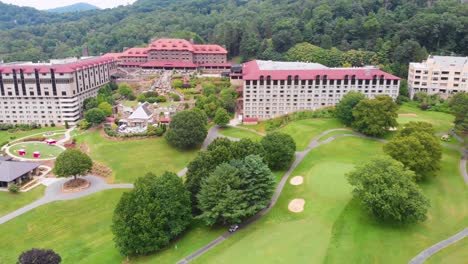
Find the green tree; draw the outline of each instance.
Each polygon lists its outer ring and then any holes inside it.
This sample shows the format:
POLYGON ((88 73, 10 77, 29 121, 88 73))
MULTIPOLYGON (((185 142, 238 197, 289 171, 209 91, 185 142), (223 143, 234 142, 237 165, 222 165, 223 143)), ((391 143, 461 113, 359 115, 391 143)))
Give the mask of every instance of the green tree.
POLYGON ((136 180, 134 189, 129 192, 124 193, 116 207, 112 221, 112 231, 114 235, 114 241, 121 254, 128 256, 131 255, 143 255, 159 251, 166 246, 174 239, 184 232, 191 222, 191 215, 189 194, 185 188, 182 181, 176 174, 167 172, 160 176, 149 174, 136 180))
POLYGON ((221 108, 216 111, 216 113, 214 119, 215 124, 219 126, 224 127, 229 123, 230 119, 228 112, 225 109, 221 108))
POLYGON ((422 132, 427 133, 431 135, 435 134, 435 130, 432 124, 431 123, 418 121, 419 122, 412 121, 405 124, 404 125, 402 129, 398 132, 398 136, 402 137, 403 136, 408 136, 414 133, 418 132, 422 132))
POLYGON ((252 216, 267 206, 272 195, 275 183, 274 178, 268 166, 264 164, 261 157, 252 155, 242 160, 234 160, 230 164, 224 163, 220 165, 206 178, 202 182, 199 194, 197 195, 199 206, 202 211, 198 218, 203 220, 207 225, 222 224, 232 224, 241 222, 245 218, 252 216))
POLYGON ((54 174, 58 177, 63 177, 65 178, 74 176, 75 181, 77 176, 84 176, 91 171, 92 167, 93 167, 93 163, 90 157, 86 154, 78 150, 74 149, 67 149, 58 156, 55 162, 54 170, 54 174))
POLYGON ((459 92, 452 96, 449 100, 449 106, 452 110, 455 116, 454 125, 455 123, 455 129, 463 133, 468 133, 468 93, 463 92, 459 92))
POLYGON ((112 105, 111 105, 107 102, 103 102, 99 104, 98 108, 103 111, 106 116, 111 116, 113 113, 112 105))
POLYGON ((84 111, 90 110, 90 109, 98 107, 98 103, 96 99, 97 98, 87 98, 83 101, 84 111))
POLYGON ((241 159, 250 155, 258 155, 263 158, 265 157, 265 150, 260 142, 255 142, 249 139, 245 138, 244 138, 240 140, 232 143, 232 145, 230 149, 232 155, 234 159, 241 159))
POLYGON ((191 111, 182 111, 173 116, 170 124, 170 128, 166 134, 166 138, 170 144, 178 148, 183 149, 187 149, 194 148, 198 146, 203 142, 207 135, 207 131, 206 122, 204 122, 203 117, 199 112, 191 111))
POLYGON ((424 126, 418 131, 415 126, 417 122, 411 126, 402 130, 403 132, 383 146, 384 152, 396 160, 401 162, 407 168, 415 172, 416 180, 421 181, 419 180, 427 179, 431 176, 434 176, 436 172, 440 169, 440 164, 442 156, 442 148, 437 138, 431 134, 424 132, 424 126))
POLYGON ((399 126, 396 120, 397 116, 398 105, 388 96, 376 96, 375 99, 365 99, 360 101, 353 109, 353 116, 355 120, 352 125, 355 129, 367 135, 376 136, 382 136, 390 128, 399 126))
POLYGON ((357 198, 363 205, 367 209, 376 217, 384 221, 397 222, 406 222, 425 221, 427 212, 430 205, 428 200, 423 194, 417 185, 412 179, 415 177, 413 172, 404 168, 403 164, 388 157, 377 157, 364 164, 359 166, 353 171, 347 175, 349 182, 353 187, 353 196, 357 198))
POLYGON ((343 97, 340 101, 336 106, 336 117, 343 123, 347 126, 350 126, 354 121, 353 110, 356 105, 362 100, 366 97, 361 93, 353 91, 351 91, 346 94, 343 97))
POLYGON ((207 97, 211 96, 216 94, 215 85, 211 82, 207 82, 209 83, 204 83, 202 86, 202 94, 207 97))
POLYGON ((276 170, 287 169, 291 164, 294 160, 295 156, 296 146, 294 139, 290 135, 278 132, 274 132, 266 135, 261 141, 261 143, 265 151, 265 159, 267 163, 271 169, 276 170))
POLYGON ((101 109, 97 108, 92 108, 94 109, 91 109, 86 112, 85 113, 85 117, 86 121, 90 123, 90 124, 97 125, 101 123, 105 120, 106 116, 106 115, 101 109))
POLYGON ((129 85, 125 84, 121 84, 120 86, 119 84, 118 92, 119 94, 129 100, 131 100, 135 97, 133 92, 129 85))

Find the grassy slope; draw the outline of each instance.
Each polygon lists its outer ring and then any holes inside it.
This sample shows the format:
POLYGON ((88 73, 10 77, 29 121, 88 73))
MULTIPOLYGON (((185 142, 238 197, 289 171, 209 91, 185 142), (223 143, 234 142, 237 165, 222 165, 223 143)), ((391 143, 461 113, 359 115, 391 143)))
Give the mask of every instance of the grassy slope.
POLYGON ((28 192, 22 193, 12 194, 8 192, 0 192, 0 216, 5 215, 26 205, 38 199, 44 195, 45 187, 41 185, 28 192))
POLYGON ((220 129, 220 134, 231 137, 238 138, 248 138, 256 141, 260 141, 262 137, 262 136, 250 131, 245 130, 237 128, 231 127, 228 127, 220 129))
POLYGON ((11 137, 13 137, 16 139, 31 135, 33 134, 46 132, 49 131, 60 131, 60 130, 64 131, 64 128, 60 127, 44 127, 40 129, 36 129, 28 131, 24 131, 12 133, 10 133, 6 131, 0 131, 0 143, 7 141, 10 141, 11 137))
POLYGON ((300 175, 306 176, 304 185, 296 187, 287 185, 274 209, 266 216, 248 229, 242 231, 196 260, 195 263, 332 263, 405 263, 425 248, 452 235, 468 224, 468 205, 462 202, 468 200, 468 192, 457 170, 458 166, 459 153, 444 149, 443 167, 439 177, 423 185, 423 190, 431 200, 432 205, 426 222, 405 227, 394 227, 377 224, 350 195, 351 189, 343 175, 354 168, 355 164, 365 161, 377 153, 381 153, 381 144, 363 139, 351 138, 341 138, 331 143, 320 147, 309 154, 291 176, 300 175), (288 202, 295 198, 302 198, 306 200, 305 211, 300 214, 290 213, 287 209, 288 202))
POLYGON ((155 138, 140 140, 118 141, 109 140, 102 137, 98 131, 93 133, 88 133, 78 136, 78 143, 86 143, 91 150, 90 154, 93 159, 110 167, 114 171, 115 182, 132 182, 137 178, 148 172, 152 172, 158 174, 165 171, 178 172, 184 168, 196 155, 196 151, 179 151, 169 145, 164 138, 155 138))
POLYGON ((422 121, 431 123, 434 125, 436 132, 444 132, 448 131, 453 128, 454 116, 449 114, 439 112, 427 111, 423 111, 413 104, 407 103, 401 105, 398 111, 399 114, 408 114, 410 113, 418 115, 416 117, 412 117, 404 116, 398 117, 399 124, 403 124, 412 121, 422 121))
POLYGON ((322 132, 329 129, 338 128, 342 128, 344 127, 338 120, 334 119, 310 119, 306 120, 302 120, 293 122, 276 131, 286 133, 292 136, 296 143, 298 152, 304 150, 309 144, 312 139, 317 136, 322 132))

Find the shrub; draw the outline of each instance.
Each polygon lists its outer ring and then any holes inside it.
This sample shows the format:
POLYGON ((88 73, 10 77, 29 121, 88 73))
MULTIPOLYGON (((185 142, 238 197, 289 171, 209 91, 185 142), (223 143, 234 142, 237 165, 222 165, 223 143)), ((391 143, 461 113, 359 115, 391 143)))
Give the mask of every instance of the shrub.
POLYGON ((65 121, 65 128, 68 129, 70 128, 68 121, 65 121))
POLYGON ((91 126, 91 124, 87 121, 84 119, 82 121, 81 119, 78 123, 78 127, 82 130, 86 130, 90 128, 91 126))
POLYGON ((18 193, 20 189, 19 186, 20 185, 14 184, 10 184, 8 187, 9 192, 14 193, 18 193))
POLYGON ((61 263, 62 260, 60 256, 52 250, 40 249, 39 249, 34 248, 25 252, 24 252, 20 255, 17 263, 20 264, 57 264, 61 263))

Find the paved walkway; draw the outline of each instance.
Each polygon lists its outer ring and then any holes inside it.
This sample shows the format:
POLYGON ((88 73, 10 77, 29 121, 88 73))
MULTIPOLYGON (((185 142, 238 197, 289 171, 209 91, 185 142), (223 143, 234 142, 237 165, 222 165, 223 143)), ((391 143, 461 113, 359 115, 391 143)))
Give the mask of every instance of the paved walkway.
POLYGON ((60 179, 48 186, 43 197, 39 199, 34 202, 23 207, 0 218, 0 224, 7 222, 12 219, 40 206, 56 201, 71 200, 76 199, 93 194, 100 191, 111 189, 120 189, 133 188, 133 184, 107 184, 104 179, 98 177, 92 176, 83 177, 91 182, 90 188, 79 192, 73 193, 64 193, 61 191, 62 185, 69 179, 60 179))
POLYGON ((431 256, 443 249, 463 239, 468 236, 468 228, 465 228, 464 230, 456 234, 449 238, 438 243, 423 251, 415 257, 408 263, 410 264, 419 264, 424 262, 431 256))

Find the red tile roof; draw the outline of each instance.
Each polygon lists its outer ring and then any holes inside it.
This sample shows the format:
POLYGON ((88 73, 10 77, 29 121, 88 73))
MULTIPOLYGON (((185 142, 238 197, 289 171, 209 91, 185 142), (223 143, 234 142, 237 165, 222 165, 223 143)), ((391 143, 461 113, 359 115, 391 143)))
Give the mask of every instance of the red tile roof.
POLYGON ((336 80, 344 79, 347 74, 350 80, 354 74, 356 79, 367 80, 372 80, 375 74, 379 79, 382 74, 386 80, 397 80, 401 79, 398 77, 378 69, 366 68, 334 68, 311 70, 261 70, 258 65, 256 60, 254 60, 243 64, 243 71, 242 76, 244 80, 259 80, 262 75, 266 81, 267 76, 270 76, 272 80, 287 80, 289 75, 293 78, 298 75, 300 79, 315 79, 319 75, 322 79, 326 74, 327 79, 336 80))
POLYGON ((122 54, 123 53, 107 53, 103 55, 100 57, 109 58, 115 58, 113 59, 118 60, 122 54))
POLYGON ((12 73, 13 68, 14 69, 19 72, 20 69, 22 69, 24 73, 34 73, 36 68, 40 73, 49 73, 51 69, 54 69, 56 73, 72 73, 77 70, 103 64, 109 63, 114 61, 114 59, 109 57, 97 57, 95 58, 80 60, 75 62, 63 64, 43 65, 6 65, 4 66, 0 65, 0 72, 5 73, 12 73))
POLYGON ((199 65, 189 62, 179 62, 175 61, 171 62, 155 61, 151 61, 146 63, 141 64, 141 67, 182 67, 191 68, 195 68, 199 65))
POLYGON ((230 62, 226 63, 212 63, 200 64, 201 67, 230 67, 234 64, 233 63, 228 63, 230 62))
POLYGON ((131 48, 121 53, 120 57, 147 57, 148 55, 148 48, 131 48))
POLYGON ((228 53, 227 50, 222 47, 218 45, 208 44, 210 45, 193 45, 193 52, 197 54, 226 54, 228 53))
POLYGON ((257 118, 243 118, 243 120, 241 121, 246 122, 257 122, 260 120, 257 118))
POLYGON ((159 121, 163 123, 168 123, 172 120, 171 119, 170 117, 163 117, 162 119, 161 117, 159 121))
POLYGON ((192 45, 189 41, 182 39, 159 39, 155 41, 154 41, 149 45, 149 49, 152 50, 172 50, 189 51, 193 51, 193 43, 192 45))

